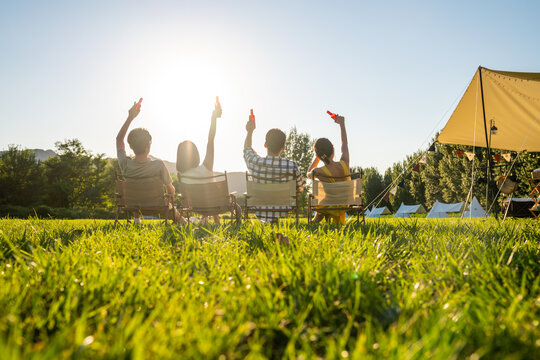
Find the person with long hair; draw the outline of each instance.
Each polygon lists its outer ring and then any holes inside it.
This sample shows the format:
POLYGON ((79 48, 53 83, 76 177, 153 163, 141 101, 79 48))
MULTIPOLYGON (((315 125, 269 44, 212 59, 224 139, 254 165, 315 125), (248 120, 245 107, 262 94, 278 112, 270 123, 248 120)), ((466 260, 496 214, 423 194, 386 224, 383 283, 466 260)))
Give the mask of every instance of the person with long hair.
MULTIPOLYGON (((191 178, 181 178, 180 180, 185 183, 203 183, 209 180, 205 180, 191 179, 194 178, 206 178, 214 176, 214 143, 216 132, 217 123, 216 119, 221 117, 222 113, 221 105, 217 102, 215 108, 212 113, 205 158, 200 165, 200 156, 196 145, 191 141, 187 140, 180 143, 177 149, 177 155, 176 168, 180 176, 186 176, 191 178)), ((220 224, 220 219, 219 215, 213 215, 214 224, 220 224)), ((209 218, 207 216, 203 216, 201 220, 205 224, 209 218)))
MULTIPOLYGON (((308 170, 307 178, 316 179, 325 182, 333 182, 350 180, 349 155, 348 143, 344 116, 336 115, 333 120, 340 126, 341 134, 341 156, 339 161, 334 161, 334 145, 326 138, 320 138, 316 140, 313 147, 315 154, 315 158, 308 170), (324 166, 316 168, 321 160, 324 164, 324 166)), ((323 219, 332 220, 337 223, 345 224, 345 210, 334 210, 330 207, 324 209, 318 209, 313 221, 318 222, 323 219)))

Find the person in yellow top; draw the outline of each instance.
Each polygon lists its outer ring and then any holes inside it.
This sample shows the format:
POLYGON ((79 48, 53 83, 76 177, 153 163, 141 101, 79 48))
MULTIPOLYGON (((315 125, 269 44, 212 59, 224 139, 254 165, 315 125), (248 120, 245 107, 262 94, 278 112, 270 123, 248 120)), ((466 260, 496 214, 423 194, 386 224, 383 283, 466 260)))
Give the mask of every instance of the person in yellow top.
MULTIPOLYGON (((325 182, 333 182, 350 180, 349 159, 349 153, 346 129, 345 126, 345 117, 338 115, 333 120, 340 126, 341 132, 341 157, 339 161, 334 161, 334 145, 326 138, 320 138, 315 141, 314 146, 315 158, 308 170, 307 178, 316 179, 325 182), (322 159, 324 166, 317 168, 317 166, 322 159)), ((330 206, 324 209, 317 209, 313 222, 318 222, 325 218, 328 222, 331 218, 336 223, 345 224, 345 210, 333 210, 330 206)))

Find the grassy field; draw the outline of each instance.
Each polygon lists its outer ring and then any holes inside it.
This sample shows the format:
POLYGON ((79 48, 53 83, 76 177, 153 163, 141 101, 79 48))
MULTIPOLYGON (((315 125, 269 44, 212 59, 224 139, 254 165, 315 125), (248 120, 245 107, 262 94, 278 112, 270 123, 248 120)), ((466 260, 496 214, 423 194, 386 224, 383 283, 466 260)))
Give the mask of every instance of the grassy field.
POLYGON ((369 221, 366 225, 339 228, 331 226, 282 226, 281 231, 291 238, 290 248, 274 242, 271 228, 255 223, 238 227, 190 228, 150 225, 139 228, 114 227, 111 221, 72 220, 26 220, 0 219, 0 359, 35 358, 220 358, 375 358, 420 359, 485 358, 530 359, 540 357, 540 223, 526 220, 511 221, 445 219, 438 221, 423 219, 369 221))

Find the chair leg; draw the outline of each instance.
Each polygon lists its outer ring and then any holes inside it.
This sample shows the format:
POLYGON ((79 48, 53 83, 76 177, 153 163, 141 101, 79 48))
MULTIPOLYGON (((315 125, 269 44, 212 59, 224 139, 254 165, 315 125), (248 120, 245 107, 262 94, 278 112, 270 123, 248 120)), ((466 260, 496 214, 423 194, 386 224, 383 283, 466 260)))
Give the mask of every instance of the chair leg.
POLYGON ((233 217, 236 218, 236 210, 235 203, 234 199, 231 199, 230 216, 230 224, 232 227, 233 223, 233 217))
POLYGON ((363 204, 361 208, 362 214, 362 222, 363 224, 367 223, 365 221, 365 210, 363 206, 363 204))
POLYGON ((237 211, 236 217, 236 221, 237 225, 241 225, 242 223, 242 211, 241 207, 237 202, 236 205, 236 213, 237 211))
POLYGON ((237 203, 235 199, 232 203, 231 216, 231 225, 233 224, 233 220, 236 225, 240 225, 241 224, 242 216, 242 212, 240 207, 238 203, 237 203), (233 219, 233 215, 234 213, 234 217, 233 219))
POLYGON ((249 213, 248 209, 247 196, 245 199, 244 216, 244 220, 247 221, 249 217, 248 214, 249 213))
POLYGON ((308 196, 308 207, 307 212, 308 224, 310 224, 312 219, 311 218, 312 208, 311 210, 312 201, 311 196, 308 196))

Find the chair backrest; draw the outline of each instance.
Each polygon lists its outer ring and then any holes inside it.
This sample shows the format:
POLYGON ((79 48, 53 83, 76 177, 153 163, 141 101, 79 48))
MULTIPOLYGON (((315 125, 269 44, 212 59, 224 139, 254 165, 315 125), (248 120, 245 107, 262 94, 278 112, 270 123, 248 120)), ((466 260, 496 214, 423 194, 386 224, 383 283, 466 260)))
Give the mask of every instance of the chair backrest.
POLYGON ((334 182, 324 182, 317 180, 313 180, 313 189, 312 193, 313 197, 312 204, 315 206, 333 206, 356 205, 362 205, 361 191, 362 189, 362 177, 353 180, 334 182))
POLYGON ((505 176, 501 176, 496 182, 499 189, 503 194, 511 194, 515 191, 517 187, 517 183, 505 176))
POLYGON ((160 181, 136 182, 131 182, 127 180, 117 179, 117 192, 119 195, 118 205, 125 206, 131 208, 147 208, 168 206, 165 200, 165 191, 163 183, 160 181))
POLYGON ((281 177, 277 178, 260 177, 246 173, 247 203, 248 206, 277 206, 292 207, 296 206, 297 200, 296 180, 284 181, 280 179, 294 178, 294 174, 285 174, 281 177))
POLYGON ((234 192, 239 195, 244 194, 247 190, 246 185, 246 181, 245 172, 227 172, 227 178, 229 190, 230 194, 234 192))
POLYGON ((228 185, 226 173, 206 178, 194 178, 178 175, 180 184, 180 192, 187 202, 187 206, 194 209, 217 208, 224 208, 230 206, 230 199, 228 189, 228 185), (184 179, 195 180, 201 183, 186 183, 182 181, 184 179))

